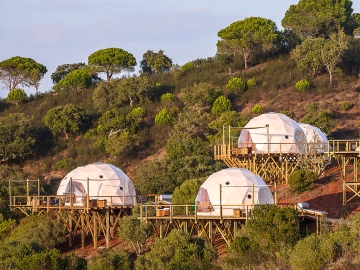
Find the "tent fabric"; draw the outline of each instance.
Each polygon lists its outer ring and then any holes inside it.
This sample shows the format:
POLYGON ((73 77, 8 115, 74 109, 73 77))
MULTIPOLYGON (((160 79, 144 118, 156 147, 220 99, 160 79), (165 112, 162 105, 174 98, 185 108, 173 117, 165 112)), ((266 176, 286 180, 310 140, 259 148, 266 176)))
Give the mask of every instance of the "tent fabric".
POLYGON ((326 134, 324 133, 318 128, 309 124, 303 123, 298 123, 304 132, 308 145, 308 150, 315 150, 319 153, 322 153, 328 151, 328 140, 326 134))
POLYGON ((200 187, 199 191, 196 198, 197 204, 197 211, 200 212, 209 212, 214 211, 214 208, 212 207, 208 193, 206 189, 202 187, 200 187))
POLYGON ((72 180, 72 191, 75 197, 75 203, 82 203, 84 197, 89 193, 89 198, 92 199, 107 200, 108 204, 112 203, 114 205, 134 205, 136 194, 133 183, 129 177, 120 169, 110 164, 109 164, 99 162, 79 167, 68 173, 62 180, 57 191, 57 195, 70 195, 70 177, 72 180), (89 184, 89 190, 86 189, 89 184))
POLYGON ((245 129, 241 132, 239 140, 239 144, 238 146, 239 148, 246 147, 252 147, 253 143, 250 132, 248 132, 250 131, 245 129))
POLYGON ((274 200, 271 192, 269 188, 260 176, 254 174, 247 169, 239 168, 227 168, 211 174, 201 186, 196 198, 196 204, 199 205, 198 210, 198 215, 219 215, 220 211, 220 183, 222 188, 221 199, 222 211, 223 215, 233 215, 233 209, 241 209, 252 208, 253 203, 256 204, 273 204, 274 200), (202 211, 204 206, 209 206, 210 204, 211 208, 205 208, 207 211, 202 211), (253 190, 253 184, 254 186, 254 193, 253 190))
POLYGON ((271 112, 270 113, 266 113, 253 118, 248 123, 244 128, 241 133, 238 140, 238 147, 242 147, 243 143, 247 144, 251 140, 255 145, 257 153, 305 153, 306 139, 304 132, 297 122, 283 114, 271 112), (248 135, 244 135, 248 132, 250 135, 250 139, 248 135))

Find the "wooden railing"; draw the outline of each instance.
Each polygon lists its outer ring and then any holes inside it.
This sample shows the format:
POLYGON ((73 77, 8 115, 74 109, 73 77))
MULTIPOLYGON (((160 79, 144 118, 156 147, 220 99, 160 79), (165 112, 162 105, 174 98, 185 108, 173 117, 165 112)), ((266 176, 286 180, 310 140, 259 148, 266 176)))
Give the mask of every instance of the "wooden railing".
MULTIPOLYGON (((303 148, 305 152, 295 152, 290 154, 321 155, 330 156, 338 154, 358 154, 360 157, 360 140, 356 139, 352 140, 330 140, 326 143, 305 143, 303 148)), ((256 144, 252 147, 250 151, 243 152, 238 146, 237 138, 231 137, 229 139, 230 143, 218 144, 214 144, 214 159, 230 158, 233 155, 246 155, 267 154, 266 151, 259 152, 256 148, 256 144)), ((274 144, 280 150, 276 152, 269 151, 270 154, 289 154, 288 152, 285 152, 281 149, 284 149, 286 145, 293 145, 296 143, 267 143, 261 144, 269 144, 268 149, 273 149, 274 144)), ((300 143, 295 144, 300 146, 300 143)))

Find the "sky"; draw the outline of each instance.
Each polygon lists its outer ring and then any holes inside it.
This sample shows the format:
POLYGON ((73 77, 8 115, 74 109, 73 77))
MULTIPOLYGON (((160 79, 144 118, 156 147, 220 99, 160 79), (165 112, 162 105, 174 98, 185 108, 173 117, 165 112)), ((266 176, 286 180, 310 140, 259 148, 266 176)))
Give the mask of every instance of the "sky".
MULTIPOLYGON (((172 59, 173 63, 181 65, 198 58, 215 57, 218 31, 237 21, 253 16, 266 18, 274 21, 281 30, 281 21, 290 5, 297 4, 298 0, 183 0, 179 1, 171 0, 154 0, 150 1, 140 0, 1 0, 0 13, 0 62, 15 56, 31 58, 47 67, 48 71, 40 83, 40 92, 50 91, 53 86, 51 75, 59 65, 77 63, 81 62, 87 64, 89 55, 98 50, 112 47, 121 48, 133 54, 138 62, 135 70, 139 70, 143 54, 148 50, 156 52, 163 50, 165 55, 172 59)), ((354 13, 360 13, 360 1, 355 0, 353 4, 354 13)), ((0 97, 6 97, 9 91, 0 84, 0 97)), ((33 87, 23 89, 29 94, 36 93, 33 87)))

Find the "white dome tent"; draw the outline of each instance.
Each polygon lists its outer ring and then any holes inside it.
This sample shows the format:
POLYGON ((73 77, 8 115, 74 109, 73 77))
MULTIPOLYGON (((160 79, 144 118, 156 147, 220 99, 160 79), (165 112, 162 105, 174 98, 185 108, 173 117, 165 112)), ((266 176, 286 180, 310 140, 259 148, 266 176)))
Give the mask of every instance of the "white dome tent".
POLYGON ((90 164, 79 167, 68 173, 62 180, 57 191, 57 195, 70 195, 70 182, 72 182, 72 192, 75 197, 75 204, 83 203, 83 199, 88 195, 90 199, 107 200, 108 204, 117 205, 134 205, 136 194, 134 186, 130 178, 120 169, 110 164, 98 162, 99 163, 90 164))
POLYGON ((234 209, 246 209, 246 204, 251 209, 253 204, 273 204, 274 200, 271 192, 269 188, 259 175, 258 176, 246 169, 240 168, 227 168, 214 173, 208 177, 206 181, 202 184, 196 197, 197 211, 199 215, 211 215, 220 216, 220 203, 222 207, 222 214, 228 216, 234 214, 234 209), (221 196, 220 193, 220 183, 221 185, 221 196), (221 198, 221 204, 220 201, 220 196, 221 198))
POLYGON ((318 128, 309 124, 303 123, 298 123, 299 125, 303 130, 305 134, 308 145, 308 150, 310 150, 314 149, 319 153, 323 153, 327 151, 328 151, 328 140, 326 134, 324 133, 318 128))
POLYGON ((291 153, 305 153, 306 138, 302 129, 296 121, 283 114, 271 112, 270 113, 266 113, 253 118, 248 123, 244 128, 241 133, 238 140, 238 148, 247 147, 252 147, 252 151, 256 149, 256 153, 282 153, 286 154, 291 153))

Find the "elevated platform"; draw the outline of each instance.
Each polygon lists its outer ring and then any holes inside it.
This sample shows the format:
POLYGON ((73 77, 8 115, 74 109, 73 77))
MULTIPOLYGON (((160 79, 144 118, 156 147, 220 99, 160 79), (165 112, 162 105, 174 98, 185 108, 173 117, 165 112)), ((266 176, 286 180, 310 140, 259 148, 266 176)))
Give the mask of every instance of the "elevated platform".
MULTIPOLYGON (((360 140, 331 140, 321 149, 327 149, 327 151, 319 151, 319 143, 308 143, 302 147, 306 150, 302 153, 294 153, 282 152, 281 149, 285 148, 284 144, 277 145, 278 152, 259 152, 254 144, 250 147, 238 147, 237 137, 229 137, 227 141, 223 135, 223 143, 214 145, 214 160, 221 160, 229 167, 234 167, 245 168, 260 176, 265 180, 273 182, 278 182, 287 183, 289 175, 294 171, 300 168, 306 168, 311 170, 320 175, 325 169, 327 165, 334 160, 337 160, 340 165, 345 167, 350 161, 356 164, 354 168, 356 178, 353 182, 357 182, 357 165, 360 155, 359 150, 360 140)), ((272 149, 272 144, 269 143, 268 149, 272 149)), ((346 170, 342 167, 342 172, 346 170)))

